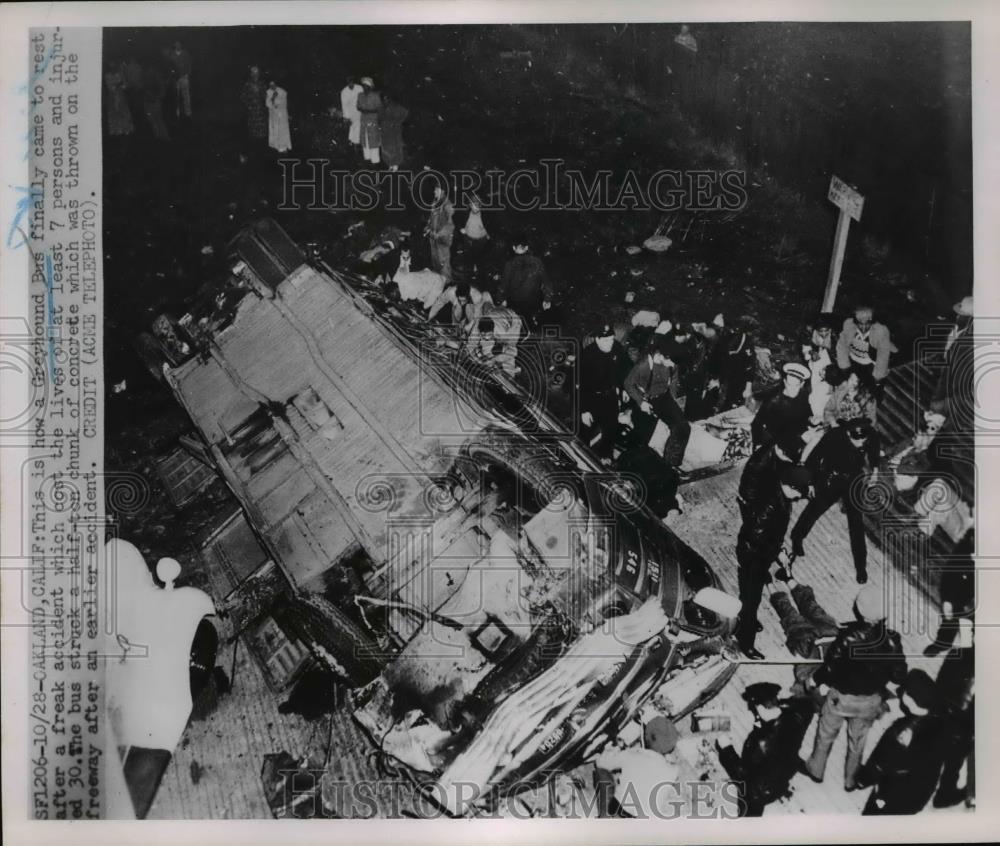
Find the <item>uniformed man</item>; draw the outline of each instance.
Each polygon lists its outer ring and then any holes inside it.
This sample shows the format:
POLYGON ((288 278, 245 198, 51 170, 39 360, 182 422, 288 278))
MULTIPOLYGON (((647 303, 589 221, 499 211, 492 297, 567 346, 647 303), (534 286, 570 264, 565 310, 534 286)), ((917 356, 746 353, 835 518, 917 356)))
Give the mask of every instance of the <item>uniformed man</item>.
POLYGON ((808 399, 808 393, 803 389, 811 375, 809 369, 804 365, 794 362, 784 364, 782 369, 784 381, 781 393, 767 400, 757 412, 751 425, 751 431, 754 449, 772 443, 776 440, 785 440, 788 436, 802 437, 810 427, 811 410, 808 399))
POLYGON ((933 803, 935 808, 950 807, 964 801, 967 807, 975 805, 975 772, 974 751, 975 729, 975 653, 972 621, 966 617, 959 621, 959 644, 946 655, 936 680, 938 689, 942 697, 945 741, 942 774, 933 803), (964 786, 960 787, 959 781, 963 768, 966 774, 964 786))
POLYGON ((742 605, 736 631, 737 643, 743 654, 752 659, 763 659, 764 655, 754 647, 758 627, 757 614, 764 586, 770 580, 769 569, 778 558, 790 518, 791 502, 807 495, 810 482, 809 472, 804 466, 788 463, 754 489, 745 491, 745 497, 739 500, 743 521, 737 540, 736 553, 738 568, 739 597, 742 605))
POLYGON ((806 458, 805 463, 810 469, 814 480, 814 495, 799 517, 791 533, 792 551, 797 558, 804 555, 803 542, 817 520, 836 502, 842 502, 846 514, 857 583, 867 583, 867 553, 863 515, 858 504, 862 481, 874 468, 878 459, 878 446, 868 418, 858 418, 828 431, 806 458))
POLYGON ((751 454, 744 467, 738 487, 738 500, 741 504, 752 501, 758 496, 758 492, 764 487, 773 484, 773 480, 782 467, 799 463, 804 445, 800 438, 787 438, 780 442, 775 442, 761 447, 751 454))
POLYGON ((797 771, 797 751, 811 722, 815 712, 812 700, 804 696, 780 699, 781 687, 775 683, 759 682, 747 687, 743 696, 755 719, 754 726, 744 743, 741 754, 737 754, 730 737, 724 734, 717 742, 720 763, 739 788, 740 804, 740 816, 756 817, 762 815, 766 805, 779 799, 788 793, 790 781, 797 771))
POLYGON ((942 768, 944 745, 943 719, 940 715, 940 697, 934 681, 923 670, 911 670, 901 688, 900 705, 903 715, 886 730, 868 760, 858 773, 857 787, 874 786, 862 815, 914 814, 922 810, 934 794, 942 768))
POLYGON ((616 339, 611 325, 603 324, 596 330, 594 343, 585 347, 580 357, 577 384, 581 421, 584 427, 581 433, 585 441, 590 443, 596 430, 600 437, 593 449, 604 464, 610 463, 618 427, 619 403, 618 391, 624 371, 630 362, 622 345, 616 339))

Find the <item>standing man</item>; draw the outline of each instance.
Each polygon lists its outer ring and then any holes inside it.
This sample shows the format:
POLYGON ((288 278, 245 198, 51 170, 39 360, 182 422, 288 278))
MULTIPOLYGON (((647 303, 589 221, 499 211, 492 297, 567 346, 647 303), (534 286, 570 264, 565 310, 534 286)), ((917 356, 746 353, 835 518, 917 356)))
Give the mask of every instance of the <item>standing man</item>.
POLYGON ((468 218, 460 232, 465 237, 464 248, 467 266, 471 266, 472 274, 476 276, 482 272, 484 264, 490 245, 489 241, 490 237, 483 223, 481 205, 476 197, 470 201, 468 218))
POLYGON ((381 134, 380 117, 382 106, 381 94, 375 90, 372 78, 365 76, 360 81, 363 89, 357 97, 357 108, 360 114, 360 140, 362 145, 364 160, 377 165, 380 161, 381 134))
POLYGON ((434 188, 434 203, 431 209, 425 231, 429 244, 432 268, 450 282, 452 277, 451 260, 451 249, 454 236, 454 224, 453 220, 454 208, 443 187, 439 185, 434 188))
POLYGON ((752 386, 756 361, 753 340, 750 333, 750 325, 747 318, 740 318, 731 331, 724 333, 722 341, 718 347, 718 357, 710 366, 710 376, 719 381, 719 403, 716 411, 727 411, 746 402, 752 395, 752 386))
POLYGON ((888 374, 890 353, 897 351, 891 341, 889 329, 883 324, 874 321, 872 307, 860 304, 855 310, 853 318, 846 318, 836 346, 837 364, 842 371, 850 370, 857 372, 863 384, 874 388, 878 398, 878 389, 888 374))
POLYGON ((866 585, 859 592, 855 601, 856 621, 845 625, 827 653, 823 664, 812 678, 812 683, 826 699, 821 712, 812 753, 808 761, 802 763, 802 771, 817 783, 822 783, 830 750, 845 721, 847 725, 847 753, 845 763, 844 788, 850 792, 858 787, 857 778, 868 733, 872 725, 882 712, 887 685, 899 686, 906 677, 907 667, 899 635, 886 625, 885 598, 881 589, 874 585, 866 585))
POLYGON ((676 372, 676 366, 669 356, 671 343, 668 337, 656 336, 652 342, 649 353, 634 366, 625 381, 624 388, 637 408, 633 415, 637 436, 646 443, 652 435, 658 419, 671 429, 662 455, 675 468, 681 464, 690 434, 690 426, 674 396, 676 372))
POLYGON ((693 416, 688 411, 689 402, 695 412, 699 412, 698 403, 706 388, 707 381, 704 368, 705 358, 705 350, 691 329, 687 324, 678 323, 669 337, 671 341, 670 357, 678 367, 678 394, 684 397, 685 415, 688 420, 701 419, 693 416))
POLYGON ((900 691, 900 705, 903 715, 886 730, 868 760, 858 773, 857 787, 874 786, 862 815, 916 814, 924 808, 934 794, 942 769, 945 739, 939 692, 934 681, 923 670, 910 670, 900 691))
POLYGON ((409 116, 409 111, 383 91, 383 107, 380 117, 380 121, 382 132, 382 157, 390 171, 396 171, 403 162, 406 154, 403 132, 403 124, 409 116))
POLYGON ((162 103, 166 90, 166 81, 158 63, 154 63, 144 69, 142 95, 143 109, 153 136, 156 140, 170 141, 170 137, 163 115, 162 103))
POLYGON ((190 87, 190 76, 192 68, 192 61, 189 52, 185 49, 180 41, 175 41, 172 49, 169 53, 169 58, 175 79, 176 93, 176 115, 190 118, 192 114, 190 87))
POLYGON ((349 122, 348 139, 349 144, 355 147, 359 146, 361 142, 361 117, 358 107, 358 99, 363 89, 352 76, 347 78, 345 87, 340 92, 342 116, 349 122))
POLYGON ((804 360, 811 373, 811 380, 809 393, 810 405, 813 418, 822 418, 832 389, 828 377, 836 344, 834 331, 835 321, 832 313, 821 313, 806 330, 801 347, 804 360))
POLYGON ((875 435, 868 418, 857 418, 829 430, 820 440, 805 460, 815 482, 815 495, 800 515, 791 533, 792 551, 796 557, 804 556, 803 542, 820 516, 838 501, 842 503, 846 514, 857 584, 867 583, 867 554, 863 515, 858 504, 863 485, 878 462, 878 447, 875 435))
POLYGON ((933 803, 936 808, 953 806, 964 800, 969 808, 975 803, 975 768, 974 755, 975 723, 975 657, 972 620, 961 620, 960 644, 945 657, 936 680, 942 700, 946 744, 941 777, 933 803), (959 788, 959 779, 963 766, 966 771, 965 785, 959 788))
POLYGON ((267 89, 265 102, 268 112, 268 142, 270 147, 280 153, 291 151, 290 131, 288 111, 288 101, 287 92, 271 79, 267 89))
MULTIPOLYGON (((937 446, 932 447, 933 463, 932 469, 942 475, 950 474, 960 481, 965 475, 961 470, 961 465, 974 463, 976 416, 975 344, 973 321, 973 297, 967 296, 954 305, 955 322, 945 342, 942 368, 931 397, 930 410, 945 415, 946 419, 936 439, 937 446), (948 444, 947 448, 939 449, 942 444, 948 444)), ((961 490, 961 494, 970 502, 974 499, 972 490, 961 490)))
POLYGON ((610 464, 613 456, 613 449, 618 427, 619 404, 618 399, 618 387, 624 367, 628 362, 627 354, 621 344, 615 339, 614 330, 610 325, 604 324, 595 332, 595 342, 584 348, 580 357, 577 388, 582 422, 584 429, 581 433, 586 443, 591 443, 595 429, 599 435, 599 440, 593 448, 603 464, 610 464))
POLYGON ((498 299, 508 305, 525 318, 530 327, 535 325, 547 303, 551 303, 553 290, 543 264, 539 258, 529 253, 527 236, 519 235, 513 241, 514 256, 507 261, 502 272, 498 299))
POLYGON ((781 393, 768 399, 757 412, 751 425, 751 431, 754 450, 778 440, 783 441, 790 437, 802 437, 810 426, 811 410, 807 394, 803 389, 811 374, 806 366, 795 362, 783 365, 783 388, 781 393))
POLYGON ((738 571, 739 597, 742 605, 735 633, 739 649, 747 657, 757 661, 766 657, 754 647, 758 626, 757 614, 764 586, 770 579, 769 568, 778 558, 790 518, 791 501, 807 496, 810 480, 808 469, 800 465, 782 463, 777 472, 761 480, 761 484, 751 489, 741 484, 739 503, 743 522, 737 539, 736 552, 738 571))
POLYGON ((266 95, 266 89, 260 77, 260 69, 256 66, 252 66, 249 70, 249 77, 242 88, 240 98, 246 114, 248 136, 254 141, 262 141, 268 137, 268 113, 265 101, 266 95))
POLYGON ((797 751, 815 713, 812 701, 807 697, 779 698, 781 691, 780 685, 768 682, 757 682, 746 687, 743 697, 754 716, 754 726, 744 743, 741 754, 737 753, 730 737, 724 734, 716 741, 721 765, 738 786, 740 799, 739 816, 761 817, 766 805, 779 799, 788 793, 790 781, 797 771, 797 751))
POLYGON ((803 450, 802 439, 788 438, 780 443, 776 442, 761 447, 752 453, 744 466, 738 488, 738 502, 742 505, 756 500, 761 492, 771 484, 783 467, 797 465, 803 450))

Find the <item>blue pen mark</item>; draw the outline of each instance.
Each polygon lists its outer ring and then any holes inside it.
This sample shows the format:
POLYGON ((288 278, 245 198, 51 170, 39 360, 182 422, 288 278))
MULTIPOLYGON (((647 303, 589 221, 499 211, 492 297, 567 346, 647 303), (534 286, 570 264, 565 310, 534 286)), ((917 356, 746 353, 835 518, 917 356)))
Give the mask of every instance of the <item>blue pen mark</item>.
POLYGON ((50 377, 53 382, 55 381, 54 312, 53 273, 53 261, 51 253, 45 254, 45 266, 47 297, 48 335, 48 353, 50 377))
POLYGON ((33 202, 42 198, 43 194, 41 186, 33 186, 29 188, 21 186, 15 186, 14 190, 25 195, 16 202, 15 215, 9 227, 6 239, 6 247, 17 249, 25 245, 28 241, 23 236, 19 242, 14 243, 14 236, 19 230, 18 224, 29 210, 33 202))

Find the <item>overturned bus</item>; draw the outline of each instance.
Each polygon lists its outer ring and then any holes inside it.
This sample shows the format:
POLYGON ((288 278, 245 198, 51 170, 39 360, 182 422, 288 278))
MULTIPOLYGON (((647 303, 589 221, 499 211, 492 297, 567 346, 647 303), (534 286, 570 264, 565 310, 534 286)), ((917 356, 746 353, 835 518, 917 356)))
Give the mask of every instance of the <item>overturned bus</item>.
POLYGON ((448 333, 374 283, 306 258, 276 223, 265 219, 244 230, 233 242, 232 274, 183 319, 160 327, 160 342, 168 353, 165 377, 202 438, 204 452, 235 494, 267 560, 234 564, 240 575, 230 596, 217 598, 244 630, 262 615, 273 614, 314 657, 354 686, 353 713, 378 747, 410 770, 431 797, 453 814, 474 814, 512 784, 530 786, 593 755, 653 697, 676 720, 714 696, 736 669, 730 637, 738 602, 722 593, 708 564, 643 506, 639 488, 606 469, 546 411, 543 393, 547 370, 530 348, 522 349, 518 381, 467 356, 448 333))

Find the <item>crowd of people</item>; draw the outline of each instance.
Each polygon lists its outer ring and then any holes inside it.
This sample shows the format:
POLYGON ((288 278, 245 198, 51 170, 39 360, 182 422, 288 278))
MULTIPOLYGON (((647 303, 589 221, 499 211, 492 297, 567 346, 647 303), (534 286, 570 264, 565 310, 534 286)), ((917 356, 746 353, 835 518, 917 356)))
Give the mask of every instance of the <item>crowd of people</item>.
MULTIPOLYGON (((971 356, 972 299, 968 296, 955 306, 955 325, 945 342, 941 375, 926 402, 925 427, 905 444, 881 444, 876 425, 892 354, 897 351, 888 328, 867 304, 858 304, 842 322, 825 312, 805 326, 795 352, 780 367, 780 385, 760 386, 760 363, 749 320, 717 316, 684 322, 668 308, 638 310, 624 327, 602 318, 583 340, 571 387, 575 395, 573 427, 603 465, 643 476, 652 508, 663 518, 680 505, 677 487, 689 476, 683 465, 692 441, 693 424, 741 409, 747 412, 747 457, 736 496, 742 520, 734 549, 741 608, 734 637, 746 661, 765 659, 757 644, 759 607, 767 587, 781 581, 787 589, 769 591, 793 652, 804 659, 791 695, 781 696, 776 686, 747 690, 757 725, 739 754, 727 739, 719 743, 720 758, 743 786, 747 814, 755 814, 786 793, 795 771, 822 782, 831 745, 846 722, 848 747, 844 784, 847 791, 873 786, 865 814, 915 813, 932 800, 943 807, 966 798, 970 785, 958 790, 958 773, 971 753, 974 699, 971 629, 973 598, 971 519, 951 528, 964 562, 950 567, 941 584, 942 626, 926 654, 950 654, 936 682, 920 670, 908 669, 897 634, 886 625, 886 596, 869 583, 863 504, 866 490, 884 472, 916 501, 929 479, 954 476, 942 468, 947 456, 934 445, 971 437, 971 400, 960 374, 971 356), (825 612, 810 588, 795 582, 794 563, 807 554, 806 542, 818 519, 836 505, 845 513, 856 582, 855 621, 840 626, 825 612), (864 762, 865 740, 893 692, 903 713, 864 762), (815 714, 819 718, 812 755, 800 762, 796 753, 815 714), (792 525, 793 502, 806 501, 792 525)), ((560 323, 556 287, 525 233, 513 235, 499 273, 490 273, 494 245, 477 198, 469 203, 461 229, 446 188, 438 186, 422 232, 434 296, 414 285, 425 318, 449 326, 467 356, 516 377, 522 341, 560 323)), ((142 67, 133 58, 109 66, 105 73, 107 130, 112 135, 129 135, 142 118, 155 139, 170 138, 162 108, 168 93, 177 118, 191 118, 191 57, 179 41, 163 52, 162 60, 142 67)), ((347 143, 365 163, 396 170, 406 159, 402 128, 409 112, 366 77, 348 79, 339 96, 347 143)), ((287 92, 252 66, 240 94, 248 136, 282 154, 292 149, 287 92)), ((372 259, 398 255, 403 245, 386 238, 367 252, 372 259)), ((388 285, 412 273, 407 252, 405 264, 380 276, 388 285)), ((973 493, 958 487, 956 498, 970 507, 973 493)))
POLYGON ((179 40, 164 48, 159 53, 142 63, 133 55, 123 58, 106 60, 104 69, 105 115, 106 132, 113 137, 131 136, 138 125, 144 125, 151 137, 159 141, 169 141, 171 136, 164 110, 168 103, 176 121, 192 119, 191 83, 192 71, 192 59, 189 52, 179 40))
MULTIPOLYGON (((577 385, 580 436, 603 463, 649 476, 674 474, 674 486, 685 477, 681 467, 693 421, 738 407, 752 406, 751 453, 741 473, 737 501, 742 518, 735 549, 741 610, 734 636, 745 660, 760 661, 758 608, 769 584, 770 598, 788 635, 788 648, 806 662, 795 669, 796 687, 789 695, 751 693, 757 725, 738 754, 729 739, 719 743, 720 759, 743 787, 746 814, 760 814, 768 803, 787 795, 789 781, 798 772, 821 783, 832 744, 846 724, 845 791, 872 787, 864 815, 915 813, 932 801, 937 808, 974 800, 972 765, 974 694, 971 624, 974 603, 971 520, 964 524, 959 559, 951 561, 941 585, 942 624, 926 654, 949 653, 937 680, 907 665, 898 634, 887 625, 888 598, 879 585, 869 584, 864 517, 865 490, 885 471, 902 491, 900 466, 918 450, 924 458, 921 481, 948 474, 929 447, 935 436, 920 431, 911 443, 886 448, 875 425, 894 347, 889 330, 865 304, 840 323, 824 313, 804 329, 797 356, 781 366, 781 384, 768 395, 755 395, 757 356, 746 322, 729 327, 721 314, 708 323, 685 325, 661 313, 639 312, 625 334, 607 322, 595 327, 579 358, 577 385), (822 607, 810 587, 796 583, 793 564, 807 554, 806 542, 819 517, 836 505, 845 513, 856 582, 855 620, 839 625, 822 607), (888 710, 887 701, 895 698, 900 714, 865 760, 865 743, 872 725, 888 710), (796 754, 815 715, 817 728, 811 755, 803 762, 796 754), (793 524, 793 502, 806 500, 793 524), (656 440, 656 427, 665 428, 667 437, 656 440), (964 767, 966 784, 957 787, 964 767)), ((522 322, 529 328, 543 325, 553 291, 542 266, 518 236, 495 293, 483 286, 458 283, 447 285, 428 313, 435 318, 448 306, 451 324, 470 338, 470 353, 514 365, 522 322)), ((972 303, 969 297, 955 305, 955 319, 932 396, 920 398, 939 431, 946 417, 970 419, 960 374, 970 350, 972 303)), ((452 213, 442 202, 431 215, 428 238, 444 230, 439 219, 452 213)), ((447 272, 447 260, 434 264, 447 272)))

